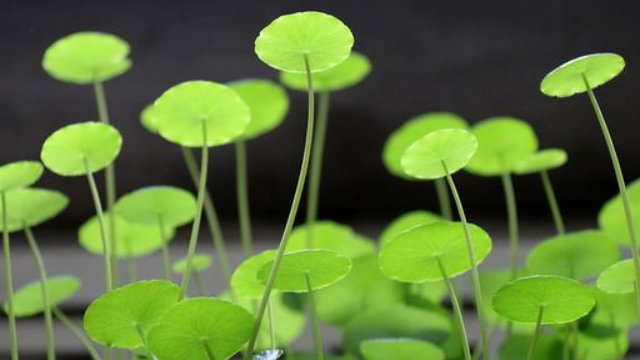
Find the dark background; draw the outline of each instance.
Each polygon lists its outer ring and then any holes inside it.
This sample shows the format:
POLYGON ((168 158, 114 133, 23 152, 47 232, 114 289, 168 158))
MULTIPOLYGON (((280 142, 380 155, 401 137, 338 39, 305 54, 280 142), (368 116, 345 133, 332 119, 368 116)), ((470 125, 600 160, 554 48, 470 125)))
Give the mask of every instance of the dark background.
MULTIPOLYGON (((151 183, 190 186, 178 149, 146 131, 139 125, 138 112, 169 87, 185 80, 206 79, 223 82, 249 77, 277 78, 276 72, 259 61, 253 51, 253 42, 261 28, 283 13, 315 9, 336 15, 351 28, 357 41, 354 49, 370 56, 374 70, 366 82, 333 96, 325 161, 320 216, 347 222, 387 220, 408 209, 437 207, 431 184, 405 182, 386 173, 379 156, 387 135, 409 118, 426 111, 454 111, 474 123, 491 116, 508 115, 528 120, 538 132, 542 147, 564 147, 570 155, 567 166, 552 173, 561 205, 567 213, 593 220, 598 209, 617 189, 601 135, 586 95, 560 100, 543 96, 538 89, 541 78, 558 64, 587 53, 609 51, 624 55, 628 68, 615 80, 596 91, 617 144, 627 181, 640 177, 636 156, 640 149, 638 116, 640 93, 640 50, 637 0, 608 2, 579 0, 501 1, 272 1, 2 1, 0 21, 0 163, 39 158, 40 146, 50 133, 63 125, 96 118, 92 88, 56 82, 40 68, 42 53, 54 40, 76 31, 93 30, 114 33, 131 43, 133 66, 128 73, 105 84, 112 120, 125 136, 125 145, 116 165, 120 194, 151 183)), ((306 104, 305 94, 291 93, 292 107, 286 122, 279 129, 249 143, 252 212, 257 220, 283 222, 288 211, 300 163, 304 131, 306 104)), ((457 179, 471 218, 486 215, 503 217, 503 199, 499 179, 460 174, 457 179)), ((224 221, 235 221, 234 157, 231 147, 212 148, 210 187, 224 221)), ((48 172, 37 185, 58 189, 71 196, 71 206, 54 224, 74 227, 93 213, 85 178, 62 178, 48 172)), ((515 179, 520 210, 524 217, 548 216, 540 182, 535 176, 515 179)))

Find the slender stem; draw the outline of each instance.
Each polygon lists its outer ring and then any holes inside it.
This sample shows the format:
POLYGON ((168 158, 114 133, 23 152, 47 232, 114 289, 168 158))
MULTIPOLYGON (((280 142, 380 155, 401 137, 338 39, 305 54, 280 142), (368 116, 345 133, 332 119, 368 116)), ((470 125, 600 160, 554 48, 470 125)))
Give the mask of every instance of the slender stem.
POLYGON ((314 131, 314 138, 312 146, 312 153, 310 163, 309 178, 307 194, 306 213, 307 241, 307 245, 309 248, 313 247, 313 232, 312 225, 317 219, 319 203, 320 188, 322 169, 323 156, 327 129, 330 100, 330 94, 327 92, 320 92, 318 98, 318 109, 317 118, 314 131))
POLYGON ((240 227, 240 231, 243 253, 245 259, 249 257, 253 254, 252 243, 252 237, 248 185, 246 145, 243 139, 235 142, 236 164, 237 198, 237 203, 240 227))
POLYGON ((206 188, 208 168, 208 157, 207 132, 206 123, 202 121, 203 142, 201 151, 202 151, 201 159, 200 176, 198 187, 197 202, 197 210, 192 227, 186 263, 186 268, 183 274, 181 285, 182 293, 182 297, 187 296, 188 287, 192 269, 192 260, 196 250, 200 226, 204 204, 204 200, 206 196, 206 188))
POLYGON ((102 360, 102 359, 97 350, 93 344, 86 335, 79 327, 74 324, 72 320, 67 317, 59 308, 55 307, 52 310, 55 317, 63 323, 75 336, 79 340, 89 353, 93 360, 102 360))
POLYGON ((200 296, 204 296, 206 292, 204 287, 203 284, 202 279, 199 272, 194 272, 192 275, 196 289, 198 292, 200 296))
POLYGON ((158 220, 159 232, 161 239, 162 244, 161 251, 163 267, 163 272, 165 280, 171 280, 171 263, 169 250, 168 245, 168 240, 166 236, 163 218, 162 219, 162 215, 158 214, 158 220))
POLYGON ((315 301, 309 275, 305 273, 305 279, 307 287, 307 294, 309 298, 309 307, 312 324, 312 331, 316 350, 317 360, 324 360, 324 355, 323 342, 321 333, 320 324, 317 316, 316 309, 315 301))
MULTIPOLYGON (((615 174, 616 179, 623 205, 632 251, 632 255, 635 273, 635 288, 640 290, 640 258, 638 252, 638 243, 634 221, 630 202, 624 178, 621 167, 610 132, 596 98, 587 79, 583 74, 583 80, 585 84, 590 101, 594 110, 608 149, 615 174)), ((636 300, 636 305, 640 314, 640 291, 635 290, 636 300)))
MULTIPOLYGON (((210 233, 213 243, 214 249, 217 254, 218 261, 227 285, 229 285, 232 273, 227 254, 224 238, 213 200, 210 195, 209 191, 206 192, 204 208, 210 233)), ((185 163, 196 187, 198 187, 198 180, 200 176, 200 172, 197 167, 194 154, 189 148, 182 147, 182 152, 185 163)))
POLYGON ((438 202, 440 210, 440 214, 447 220, 451 221, 453 219, 451 203, 447 186, 446 181, 440 178, 434 180, 437 196, 438 202))
POLYGON ((515 279, 517 276, 519 247, 519 240, 518 219, 516 201, 511 175, 508 172, 501 175, 507 210, 508 223, 509 241, 510 267, 511 279, 515 279))
POLYGON ((56 360, 55 347, 55 338, 53 326, 53 321, 50 297, 47 281, 47 276, 43 259, 35 238, 29 226, 25 222, 23 225, 25 234, 37 265, 41 284, 41 291, 44 307, 44 316, 47 341, 47 359, 52 360, 56 360))
POLYGON ((268 308, 269 329, 270 335, 271 349, 275 349, 276 347, 275 325, 275 319, 273 305, 271 299, 269 299, 268 308))
POLYGON ((563 219, 552 184, 547 171, 543 170, 540 173, 544 189, 550 208, 553 218, 556 229, 558 235, 565 235, 565 228, 563 219))
POLYGON ((444 281, 447 286, 451 302, 453 306, 454 314, 459 328, 464 355, 466 360, 471 360, 472 358, 468 337, 466 331, 461 307, 459 302, 454 288, 448 276, 440 258, 438 256, 437 261, 442 276, 444 281))
POLYGON ((144 347, 145 352, 147 353, 146 355, 151 359, 153 359, 153 357, 149 350, 146 338, 146 335, 140 324, 136 323, 135 325, 136 331, 138 334, 141 340, 144 347))
POLYGON ((302 163, 292 203, 275 259, 260 302, 257 313, 251 338, 248 343, 247 350, 244 357, 248 359, 253 352, 262 320, 265 312, 267 303, 281 263, 296 216, 299 206, 309 166, 311 147, 313 140, 315 103, 314 102, 314 92, 308 57, 304 55, 308 86, 308 102, 307 125, 302 163))
POLYGON ((6 310, 9 322, 9 328, 11 343, 11 360, 19 360, 17 331, 16 324, 16 318, 13 310, 14 300, 14 296, 12 272, 12 268, 10 254, 10 240, 8 226, 8 218, 6 198, 4 191, 0 191, 1 204, 2 209, 3 248, 5 275, 4 273, 6 300, 6 310))
POLYGON ((479 277, 478 266, 476 260, 469 228, 465 213, 456 187, 452 177, 444 161, 442 163, 446 175, 446 179, 456 206, 460 220, 463 226, 465 238, 471 264, 472 276, 474 292, 476 312, 478 317, 479 322, 482 351, 484 355, 484 359, 488 360, 492 359, 489 351, 486 331, 486 321, 483 312, 482 296, 479 277))
POLYGON ((89 169, 88 163, 85 158, 85 166, 86 174, 93 200, 96 213, 98 217, 98 220, 104 253, 105 271, 105 276, 106 290, 109 291, 113 288, 113 283, 111 255, 110 241, 108 241, 103 210, 100 198, 93 174, 92 174, 89 169))
POLYGON ((98 115, 100 122, 107 123, 105 124, 110 124, 109 116, 106 98, 103 85, 101 81, 94 81, 93 85, 94 95, 95 96, 98 115))
POLYGON ((540 336, 542 321, 544 310, 544 306, 540 306, 537 319, 534 333, 531 340, 529 349, 528 354, 526 359, 529 360, 533 359, 533 355, 535 350, 535 348, 537 341, 540 336))
POLYGON ((213 352, 213 351, 210 346, 207 339, 201 339, 201 342, 209 359, 210 360, 215 360, 215 358, 213 352))

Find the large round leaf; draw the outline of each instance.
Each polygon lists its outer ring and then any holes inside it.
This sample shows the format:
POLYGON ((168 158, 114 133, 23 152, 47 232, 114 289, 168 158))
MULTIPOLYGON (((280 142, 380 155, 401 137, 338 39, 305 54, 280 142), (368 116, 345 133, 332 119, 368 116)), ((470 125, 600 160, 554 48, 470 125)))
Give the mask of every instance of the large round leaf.
POLYGON ((497 176, 506 173, 513 172, 517 164, 533 155, 538 150, 538 141, 532 127, 523 120, 510 117, 494 117, 482 121, 474 126, 472 130, 478 141, 478 147, 476 153, 467 166, 466 170, 477 175, 486 176, 497 176))
POLYGON ((277 251, 273 250, 267 250, 243 261, 235 270, 230 281, 230 285, 235 295, 241 298, 260 299, 263 294, 265 286, 258 278, 258 273, 263 266, 271 261, 275 258, 277 251))
POLYGON ((153 117, 159 133, 162 137, 171 142, 188 147, 198 147, 203 145, 205 133, 207 146, 223 145, 234 141, 243 134, 250 121, 250 109, 238 94, 227 86, 209 81, 187 81, 174 86, 165 92, 154 102, 153 117))
POLYGON ((226 360, 239 351, 249 339, 253 328, 254 320, 253 316, 242 307, 221 299, 211 298, 191 298, 182 301, 169 309, 156 327, 151 330, 148 336, 149 349, 158 359, 167 360, 211 360, 206 351, 210 350, 215 360, 226 360))
POLYGON ((634 264, 632 259, 628 259, 617 262, 605 269, 599 276, 596 283, 597 287, 602 291, 611 294, 628 294, 635 291, 635 276, 636 276, 634 264))
MULTIPOLYGON (((19 289, 13 296, 13 310, 16 317, 26 317, 35 315, 44 311, 45 307, 42 295, 42 285, 41 281, 36 281, 28 284, 19 289)), ((52 308, 57 306, 61 303, 72 297, 80 287, 81 283, 78 278, 70 276, 54 276, 46 279, 46 284, 49 295, 49 301, 52 308)), ((6 301, 3 305, 6 313, 6 301)))
POLYGON ((149 281, 140 281, 115 289, 104 294, 92 302, 87 309, 84 316, 84 327, 90 338, 99 343, 111 347, 132 349, 140 347, 146 343, 146 339, 142 339, 140 334, 147 335, 149 331, 156 326, 163 315, 170 307, 180 301, 181 289, 171 282, 164 280, 153 280, 149 281))
POLYGON ((236 91, 249 107, 251 115, 251 121, 241 137, 244 139, 249 139, 257 137, 274 129, 282 123, 289 109, 289 98, 285 90, 279 85, 269 80, 263 79, 244 79, 246 80, 235 81, 228 84, 232 89, 236 91))
POLYGON ((404 214, 395 219, 385 228, 380 236, 380 246, 383 247, 399 234, 415 226, 444 220, 441 216, 429 211, 419 210, 415 210, 404 214))
POLYGON ((542 313, 541 324, 562 324, 572 322, 585 316, 595 307, 595 298, 590 288, 575 280, 564 277, 547 275, 537 275, 517 279, 501 287, 493 297, 492 307, 497 313, 514 322, 536 323, 541 309, 542 313))
POLYGON ((5 192, 9 190, 30 186, 40 178, 43 172, 43 165, 36 161, 18 161, 0 166, 0 192, 5 192))
MULTIPOLYGON (((363 80, 371 72, 371 63, 367 57, 357 52, 352 52, 350 56, 343 62, 327 70, 313 73, 312 78, 314 89, 319 92, 332 92, 345 89, 355 85, 363 80)), ((280 72, 280 81, 292 89, 302 91, 307 91, 308 87, 306 74, 289 72, 280 72)))
POLYGON ((517 163, 513 169, 514 173, 521 175, 526 174, 538 173, 539 172, 546 171, 557 168, 563 165, 567 162, 567 153, 561 149, 546 149, 537 152, 517 163))
POLYGON ((196 200, 194 195, 190 192, 183 189, 171 186, 150 186, 136 190, 125 195, 120 198, 115 206, 115 211, 117 215, 131 222, 152 225, 157 225, 161 223, 165 226, 172 227, 178 227, 186 224, 192 221, 195 215, 196 209, 196 200))
POLYGON ((47 73, 58 80, 78 84, 88 84, 108 80, 125 72, 131 67, 131 61, 127 57, 130 50, 129 45, 119 37, 109 34, 97 32, 78 32, 62 38, 53 43, 45 52, 42 65, 47 73))
POLYGON ((445 129, 432 132, 419 139, 408 147, 402 156, 401 160, 401 164, 406 174, 419 179, 429 180, 444 177, 447 173, 452 174, 463 168, 473 156, 478 145, 475 136, 467 130, 461 129, 445 129))
POLYGON ((361 352, 366 360, 387 360, 391 359, 398 360, 445 360, 445 353, 437 346, 429 342, 414 339, 402 338, 382 338, 380 339, 372 339, 363 341, 360 345, 361 352))
POLYGON ((346 60, 350 54, 354 41, 353 36, 349 28, 338 19, 330 15, 319 12, 309 11, 284 15, 279 17, 262 30, 255 41, 255 51, 259 58, 268 65, 279 70, 290 72, 306 72, 304 57, 308 58, 309 65, 311 72, 316 72, 326 70, 335 66, 346 60))
MULTIPOLYGON (((57 191, 45 189, 33 188, 21 188, 9 191, 5 194, 7 210, 7 228, 9 232, 23 230, 26 226, 33 227, 38 225, 56 216, 67 207, 69 200, 65 195, 57 191)), ((0 207, 0 219, 4 210, 0 207)), ((0 229, 3 229, 3 225, 0 221, 0 229)))
MULTIPOLYGON (((627 247, 631 247, 631 244, 622 200, 619 194, 606 202, 600 211, 598 217, 599 227, 609 235, 616 242, 627 247)), ((627 191, 631 205, 632 215, 632 220, 636 229, 640 229, 640 179, 634 181, 627 186, 627 191)))
POLYGON ((41 156, 42 161, 48 169, 61 176, 76 176, 96 172, 110 165, 119 154, 122 144, 122 138, 118 130, 107 124, 95 122, 84 122, 66 126, 56 131, 48 137, 42 147, 41 156))
MULTIPOLYGON (((535 328, 535 324, 519 323, 515 323, 508 321, 493 310, 492 304, 492 299, 496 292, 503 286, 513 280, 512 270, 508 269, 493 269, 486 271, 482 271, 479 273, 483 307, 479 310, 484 313, 486 321, 497 327, 506 328, 510 328, 513 334, 531 334, 535 328)), ((515 277, 520 277, 530 275, 524 270, 518 270, 515 277)))
MULTIPOLYGON (((316 250, 305 250, 287 253, 283 256, 273 288, 278 290, 292 292, 307 292, 308 288, 315 290, 326 287, 338 281, 346 276, 350 271, 352 264, 351 260, 347 257, 330 250, 316 250)), ((266 283, 269 277, 274 261, 272 260, 262 266, 258 273, 258 278, 261 282, 266 283)))
POLYGON ((286 249, 288 251, 293 251, 309 249, 324 249, 331 250, 343 255, 353 258, 368 254, 372 254, 375 250, 375 245, 371 242, 357 235, 349 226, 331 221, 318 221, 308 226, 304 225, 296 227, 292 232, 289 238, 286 249), (311 246, 308 245, 311 239, 311 246))
MULTIPOLYGON (((380 267, 385 274, 393 279, 406 282, 414 282, 437 281, 443 279, 439 263, 440 262, 449 278, 457 276, 471 269, 472 266, 462 223, 442 221, 417 226, 400 234, 388 243, 380 252, 380 267)), ((476 263, 481 263, 491 251, 492 244, 489 235, 478 226, 469 223, 469 227, 476 263)))
POLYGON ((585 78, 592 89, 604 84, 621 73, 625 66, 625 60, 619 55, 611 53, 596 53, 577 58, 563 64, 558 67, 545 76, 541 83, 540 88, 541 92, 548 96, 559 97, 568 97, 578 93, 582 93, 587 91, 587 87, 585 83, 585 78))
MULTIPOLYGON (((212 257, 206 254, 195 254, 191 259, 191 271, 194 273, 201 272, 211 267, 212 261, 212 257)), ((184 274, 186 270, 188 257, 185 257, 173 263, 172 269, 174 273, 184 274)))

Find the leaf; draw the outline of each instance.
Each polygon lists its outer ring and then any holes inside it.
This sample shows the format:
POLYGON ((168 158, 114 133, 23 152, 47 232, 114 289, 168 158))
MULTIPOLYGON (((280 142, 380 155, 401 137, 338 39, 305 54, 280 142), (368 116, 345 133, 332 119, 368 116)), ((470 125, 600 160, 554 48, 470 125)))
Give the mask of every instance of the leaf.
POLYGON ((124 73, 131 67, 131 61, 128 57, 130 50, 129 46, 125 41, 118 37, 110 34, 98 32, 79 32, 63 37, 55 42, 46 50, 42 62, 43 68, 49 75, 58 80, 78 84, 89 84, 108 80, 124 73))
MULTIPOLYGON (((506 320, 492 309, 492 299, 496 292, 503 286, 512 280, 512 273, 510 269, 481 271, 479 275, 482 297, 482 302, 483 306, 481 310, 485 315, 485 319, 491 324, 504 329, 510 328, 514 334, 527 334, 529 339, 535 328, 535 324, 519 323, 513 323, 506 320)), ((515 276, 520 277, 531 275, 524 270, 518 270, 515 276)))
POLYGON ((594 291, 596 298, 596 309, 590 317, 590 322, 606 324, 609 326, 619 329, 623 332, 625 332, 638 323, 638 312, 634 293, 618 294, 610 294, 596 288, 594 291))
MULTIPOLYGON (((13 298, 13 311, 16 317, 26 317, 36 315, 43 312, 45 309, 44 301, 42 295, 42 281, 36 281, 27 284, 14 293, 13 298)), ((49 295, 50 307, 56 307, 61 303, 72 297, 80 287, 81 284, 80 279, 70 276, 54 276, 47 278, 46 283, 49 295)), ((3 305, 5 313, 8 311, 6 301, 3 305)))
MULTIPOLYGON (((195 254, 191 260, 191 272, 201 272, 211 267, 212 261, 211 256, 204 254, 195 254)), ((172 269, 174 273, 182 274, 186 271, 187 257, 185 257, 175 262, 174 263, 172 269)))
POLYGON ((540 85, 541 92, 546 95, 556 97, 568 97, 578 93, 586 92, 587 88, 583 78, 586 78, 591 88, 594 89, 614 78, 621 73, 625 66, 625 61, 621 56, 613 53, 597 53, 583 56, 572 60, 561 65, 545 76, 540 85))
POLYGON ((232 82, 228 84, 244 101, 249 107, 251 115, 251 120, 241 138, 245 140, 251 139, 264 134, 278 127, 283 121, 289 109, 289 98, 286 92, 280 85, 265 79, 246 79, 232 82))
POLYGON ((145 129, 150 132, 154 134, 158 134, 158 129, 157 118, 155 115, 155 108, 153 104, 150 104, 145 107, 140 114, 140 122, 145 129))
POLYGON ((287 245, 286 251, 290 252, 308 249, 323 249, 335 251, 339 254, 353 258, 374 253, 375 249, 375 245, 370 241, 358 236, 349 226, 331 221, 317 221, 309 226, 303 225, 294 228, 290 235, 287 245), (311 246, 309 246, 309 231, 311 231, 311 246))
MULTIPOLYGON (((320 92, 333 92, 342 90, 356 85, 367 77, 371 71, 371 64, 368 58, 362 54, 355 52, 351 52, 351 54, 346 60, 335 66, 327 70, 313 73, 312 78, 314 90, 320 92)), ((306 74, 302 73, 284 72, 280 72, 280 81, 288 87, 295 90, 307 92, 308 87, 306 74)))
POLYGON ((320 12, 309 11, 283 15, 278 18, 262 29, 255 43, 255 52, 260 59, 268 65, 278 70, 290 72, 305 72, 304 55, 308 58, 311 72, 323 71, 338 65, 349 57, 354 41, 353 36, 349 28, 338 19, 330 15, 320 12))
MULTIPOLYGON (((604 231, 615 241, 620 245, 631 247, 631 243, 628 230, 624 208, 619 194, 607 201, 598 214, 598 219, 599 227, 604 231)), ((630 202, 632 213, 632 221, 637 229, 640 225, 640 178, 627 185, 627 191, 630 202)))
POLYGON ((117 202, 115 206, 115 212, 124 219, 130 222, 157 226, 161 223, 167 227, 178 227, 191 222, 195 216, 196 208, 196 200, 194 195, 190 192, 183 189, 171 186, 148 186, 129 193, 121 197, 117 202))
POLYGON ((634 264, 632 259, 628 259, 617 262, 608 267, 598 276, 596 284, 600 290, 610 294, 624 294, 633 293, 635 289, 635 273, 634 264))
POLYGON ((180 288, 171 282, 164 280, 152 280, 148 281, 140 281, 109 291, 92 302, 86 310, 83 323, 89 337, 98 343, 111 347, 132 349, 144 346, 146 339, 142 339, 141 334, 146 337, 149 331, 160 324, 160 319, 169 308, 180 300, 181 292, 180 288))
MULTIPOLYGON (((69 200, 65 195, 57 191, 37 188, 19 188, 5 193, 7 212, 7 228, 9 232, 24 230, 25 226, 32 227, 39 225, 56 216, 67 207, 69 200)), ((0 219, 4 211, 0 206, 0 219)), ((4 228, 2 222, 0 222, 0 229, 4 228)))
POLYGON ((236 92, 227 86, 209 81, 187 81, 174 86, 167 90, 154 102, 153 117, 159 133, 165 140, 187 147, 199 147, 203 145, 203 136, 206 132, 206 146, 212 146, 228 144, 236 140, 244 133, 251 119, 250 110, 248 106, 236 92))
POLYGON ((167 360, 210 360, 206 352, 206 346, 210 349, 215 360, 225 360, 237 353, 249 339, 253 328, 254 319, 249 312, 242 307, 221 299, 200 297, 202 298, 190 298, 182 301, 171 307, 162 318, 159 324, 151 330, 148 336, 149 348, 158 359, 167 360))
POLYGON ((399 338, 383 338, 361 341, 360 348, 365 360, 387 360, 391 359, 398 360, 445 360, 445 353, 438 347, 430 342, 413 339, 399 338))
POLYGON ((265 286, 258 278, 258 273, 263 266, 273 260, 276 256, 277 251, 271 250, 266 250, 243 261, 235 270, 230 281, 230 285, 235 295, 242 298, 258 299, 262 297, 265 286))
POLYGON ((0 193, 19 188, 31 186, 33 184, 40 178, 43 172, 43 165, 36 161, 18 161, 0 166, 0 193))
MULTIPOLYGON (((540 360, 561 359, 562 357, 564 347, 562 340, 555 336, 551 336, 542 334, 544 335, 539 336, 531 360, 540 360)), ((498 353, 500 360, 510 360, 522 358, 523 354, 527 354, 531 343, 531 335, 527 334, 528 335, 516 335, 509 337, 500 345, 498 353)))
POLYGON ((475 136, 467 130, 459 129, 445 129, 435 131, 428 134, 418 140, 408 147, 402 156, 401 163, 405 173, 418 179, 429 180, 445 177, 447 173, 452 174, 466 166, 476 150, 477 146, 477 142, 475 136))
POLYGON ((578 358, 582 360, 590 360, 613 359, 619 358, 624 354, 626 354, 629 348, 629 340, 627 334, 623 332, 617 335, 602 337, 597 334, 590 334, 588 327, 585 331, 580 331, 578 334, 578 339, 576 340, 579 345, 578 350, 578 358))
POLYGON ((543 308, 543 314, 540 324, 562 324, 572 322, 585 316, 595 307, 595 299, 591 289, 579 282, 565 277, 546 275, 536 275, 516 279, 501 287, 493 297, 492 308, 500 315, 514 322, 536 323, 540 309, 543 308))
POLYGON ((61 176, 76 176, 96 172, 105 168, 113 162, 119 154, 122 146, 122 138, 117 129, 107 124, 95 122, 84 122, 66 126, 56 131, 48 137, 42 147, 41 156, 42 161, 49 170, 61 176))
MULTIPOLYGON (((338 281, 346 276, 350 271, 352 264, 350 259, 333 251, 327 250, 314 249, 285 253, 282 259, 278 273, 274 283, 273 288, 278 290, 292 292, 308 292, 307 278, 311 290, 317 290, 328 286, 338 281)), ((267 283, 274 261, 272 260, 261 267, 256 278, 263 283, 267 283)))
POLYGON ((383 247, 399 234, 416 226, 444 220, 441 216, 429 211, 419 210, 415 210, 404 214, 395 219, 385 228, 380 236, 380 246, 383 247))
MULTIPOLYGON (((392 240, 381 250, 379 261, 382 272, 393 279, 406 282, 413 282, 438 281, 443 279, 438 260, 440 260, 449 278, 461 275, 472 268, 462 224, 457 222, 447 222, 443 221, 416 226, 402 233, 392 240)), ((491 251, 492 244, 489 235, 477 226, 469 224, 471 238, 477 264, 481 263, 491 251)))
POLYGON ((564 165, 567 161, 567 152, 561 149, 545 149, 537 152, 517 163, 514 167, 513 172, 519 175, 537 173, 554 169, 564 165))

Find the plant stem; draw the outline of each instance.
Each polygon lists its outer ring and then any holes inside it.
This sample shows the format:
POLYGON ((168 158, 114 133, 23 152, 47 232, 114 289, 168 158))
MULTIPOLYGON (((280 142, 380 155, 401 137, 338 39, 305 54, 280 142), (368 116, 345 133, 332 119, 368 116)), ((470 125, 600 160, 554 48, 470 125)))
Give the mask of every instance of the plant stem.
POLYGON ((462 311, 454 288, 448 276, 440 258, 438 256, 437 261, 442 276, 448 289, 449 294, 451 302, 452 303, 455 317, 458 323, 464 354, 466 360, 472 360, 469 342, 465 327, 462 311))
POLYGON ((204 339, 202 339, 201 342, 209 359, 210 360, 215 360, 215 358, 212 350, 208 342, 208 340, 204 339))
POLYGON ((544 189, 550 208, 553 218, 556 229, 558 235, 565 235, 565 228, 564 223, 557 200, 554 190, 547 171, 543 170, 540 173, 544 189))
POLYGON ((538 339, 540 335, 543 315, 544 311, 544 306, 540 306, 537 319, 534 333, 531 340, 529 349, 528 354, 526 359, 528 360, 532 360, 536 344, 538 339))
POLYGON ((5 272, 4 276, 5 280, 6 306, 6 310, 9 322, 9 328, 11 343, 11 360, 19 360, 17 331, 16 324, 16 318, 13 309, 14 302, 13 301, 14 293, 13 289, 12 268, 10 254, 10 241, 8 225, 8 221, 7 206, 5 192, 1 190, 0 194, 2 210, 3 246, 4 264, 5 272))
POLYGON ((510 267, 511 279, 515 279, 517 276, 518 263, 519 243, 518 216, 515 195, 511 176, 508 172, 501 175, 507 210, 508 223, 509 241, 510 267))
POLYGON ((44 307, 44 316, 47 341, 47 359, 52 360, 56 360, 55 347, 55 338, 53 326, 52 310, 51 307, 50 296, 47 281, 47 276, 43 259, 35 238, 29 226, 25 222, 23 225, 25 234, 37 265, 41 283, 41 290, 44 307))
MULTIPOLYGON (((230 289, 230 280, 232 273, 227 254, 224 238, 213 200, 210 195, 209 191, 206 191, 205 197, 204 208, 215 252, 217 253, 217 258, 228 288, 230 289)), ((194 154, 190 149, 183 147, 181 148, 184 160, 195 186, 198 187, 198 180, 200 176, 200 172, 197 167, 194 154)))
POLYGON ((206 195, 206 188, 208 168, 208 157, 207 132, 206 123, 202 121, 202 129, 203 137, 200 172, 200 177, 198 186, 196 215, 195 216, 192 227, 186 263, 186 268, 181 281, 182 297, 187 296, 188 287, 191 274, 192 262, 193 257, 195 254, 204 204, 204 202, 206 195))
POLYGON ((75 336, 79 340, 89 353, 93 360, 102 360, 102 359, 97 350, 92 343, 81 329, 73 323, 73 321, 66 316, 59 308, 55 307, 52 310, 57 319, 61 321, 75 336))
POLYGON ((161 251, 163 267, 164 278, 167 280, 171 280, 171 271, 170 273, 171 264, 170 255, 168 245, 168 240, 165 233, 164 227, 164 223, 162 215, 158 215, 158 223, 162 246, 161 251))
MULTIPOLYGON (((107 237, 105 225, 103 209, 97 187, 92 173, 90 172, 88 163, 85 158, 85 168, 86 174, 98 219, 99 226, 104 254, 104 259, 106 291, 110 291, 113 287, 112 265, 111 258, 111 245, 107 237)), ((112 213, 111 217, 113 217, 112 213)))
POLYGON ((143 344, 147 356, 151 359, 153 359, 153 357, 148 347, 147 341, 146 340, 146 336, 144 332, 144 331, 140 325, 136 323, 135 326, 137 332, 143 344))
POLYGON ((316 350, 317 360, 324 360, 324 354, 323 343, 320 326, 316 311, 316 307, 313 292, 310 281, 309 275, 305 273, 305 279, 307 287, 307 294, 309 297, 309 306, 312 323, 312 331, 316 350))
POLYGON ((311 147, 313 141, 315 104, 314 101, 314 92, 308 56, 304 56, 308 87, 308 102, 307 125, 302 163, 292 203, 274 262, 259 305, 251 338, 248 343, 245 359, 249 359, 254 350, 255 345, 260 327, 266 308, 267 303, 281 263, 295 219, 299 206, 309 166, 311 147))
POLYGON ((602 112, 595 96, 587 79, 583 74, 583 78, 591 104, 594 110, 608 149, 623 205, 632 251, 631 249, 635 273, 636 303, 637 308, 640 313, 640 286, 640 258, 638 252, 638 244, 631 206, 627 191, 625 182, 621 167, 615 148, 614 144, 602 112))
POLYGON ((446 175, 446 179, 456 206, 460 220, 463 226, 465 238, 471 264, 472 276, 476 310, 479 322, 482 351, 485 360, 491 360, 490 350, 489 352, 486 330, 485 326, 486 322, 482 311, 483 307, 478 268, 472 243, 471 235, 465 213, 456 187, 452 177, 444 161, 441 162, 446 175))
POLYGON ((451 221, 453 218, 451 204, 447 187, 446 181, 440 178, 434 180, 437 196, 438 202, 440 210, 440 213, 446 220, 451 221))
POLYGON ((269 329, 270 334, 271 348, 274 349, 276 348, 275 324, 275 320, 272 302, 270 298, 269 300, 268 307, 269 329))
POLYGON ((314 138, 312 146, 312 153, 310 162, 309 179, 307 194, 306 212, 307 244, 309 248, 313 247, 314 238, 313 224, 317 219, 318 210, 323 157, 327 128, 329 107, 330 103, 330 94, 327 92, 320 92, 318 98, 318 108, 317 119, 314 131, 314 138))
POLYGON ((252 242, 252 237, 248 186, 246 144, 243 139, 235 142, 236 168, 237 194, 237 203, 240 227, 241 240, 244 259, 248 258, 253 255, 252 242))

